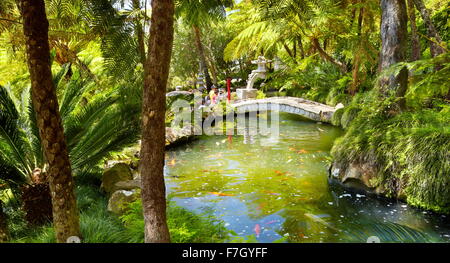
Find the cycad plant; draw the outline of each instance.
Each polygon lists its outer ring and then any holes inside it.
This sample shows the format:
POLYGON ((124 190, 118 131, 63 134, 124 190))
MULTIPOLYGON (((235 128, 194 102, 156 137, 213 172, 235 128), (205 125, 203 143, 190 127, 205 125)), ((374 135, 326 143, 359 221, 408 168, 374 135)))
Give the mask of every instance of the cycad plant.
MULTIPOLYGON (((129 89, 119 88, 92 96, 93 92, 89 92, 94 86, 91 81, 82 79, 77 72, 67 79, 66 75, 71 65, 66 64, 54 78, 57 91, 60 111, 66 136, 72 168, 75 174, 92 169, 111 152, 121 149, 137 141, 139 130, 139 121, 140 105, 132 102, 140 99, 132 96, 137 96, 138 92, 130 93, 129 89), (84 96, 89 93, 89 100, 84 96)), ((22 196, 23 207, 27 215, 27 220, 31 223, 41 223, 51 218, 51 200, 45 174, 47 170, 46 162, 42 150, 42 143, 39 138, 36 120, 31 101, 29 87, 22 90, 19 99, 9 87, 0 86, 0 185, 22 196)))

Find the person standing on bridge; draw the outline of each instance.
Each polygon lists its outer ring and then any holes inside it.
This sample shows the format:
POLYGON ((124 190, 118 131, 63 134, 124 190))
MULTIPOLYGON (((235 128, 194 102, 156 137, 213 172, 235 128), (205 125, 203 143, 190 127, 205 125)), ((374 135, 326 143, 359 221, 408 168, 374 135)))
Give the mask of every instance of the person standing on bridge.
POLYGON ((214 86, 216 85, 212 85, 211 88, 211 90, 209 94, 210 102, 211 104, 209 105, 213 105, 217 104, 218 100, 218 91, 217 87, 214 86))

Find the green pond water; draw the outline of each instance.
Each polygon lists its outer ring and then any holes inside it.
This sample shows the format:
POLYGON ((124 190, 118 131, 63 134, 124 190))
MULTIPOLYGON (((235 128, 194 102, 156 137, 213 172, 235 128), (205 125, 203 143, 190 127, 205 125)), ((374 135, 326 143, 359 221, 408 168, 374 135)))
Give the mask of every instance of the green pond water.
POLYGON ((250 136, 207 136, 171 150, 167 152, 165 173, 168 194, 179 205, 197 212, 208 210, 238 237, 260 242, 366 242, 369 236, 376 236, 383 242, 450 242, 450 221, 447 216, 428 213, 391 200, 383 200, 347 190, 328 180, 329 153, 335 139, 344 133, 339 129, 330 125, 311 122, 289 114, 280 114, 280 134, 277 142, 273 137, 260 135, 250 136))

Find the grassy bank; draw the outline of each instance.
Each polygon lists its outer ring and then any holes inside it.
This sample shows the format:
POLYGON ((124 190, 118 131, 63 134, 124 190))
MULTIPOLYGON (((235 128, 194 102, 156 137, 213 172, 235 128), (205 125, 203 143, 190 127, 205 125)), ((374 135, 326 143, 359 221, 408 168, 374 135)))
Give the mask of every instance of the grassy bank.
POLYGON ((333 122, 347 129, 345 136, 337 140, 332 150, 335 162, 345 167, 353 163, 362 163, 369 164, 374 170, 376 174, 371 182, 374 186, 383 189, 383 194, 387 196, 406 200, 408 204, 441 213, 450 213, 450 160, 449 156, 450 142, 450 106, 445 103, 436 103, 420 109, 408 110, 393 114, 392 101, 377 102, 376 92, 362 96, 356 97, 350 105, 336 114, 333 122))

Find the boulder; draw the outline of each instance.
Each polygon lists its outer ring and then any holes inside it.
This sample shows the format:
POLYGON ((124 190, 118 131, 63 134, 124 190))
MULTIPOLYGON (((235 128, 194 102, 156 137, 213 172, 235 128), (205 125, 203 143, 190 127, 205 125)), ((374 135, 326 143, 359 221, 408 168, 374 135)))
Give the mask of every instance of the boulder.
POLYGON ((111 196, 108 202, 108 211, 109 211, 117 215, 123 215, 126 211, 128 209, 128 205, 133 202, 137 200, 138 200, 139 196, 138 192, 134 190, 129 191, 125 190, 116 190, 111 196))
POLYGON ((115 184, 121 181, 126 181, 133 180, 133 175, 130 168, 127 164, 123 163, 118 163, 116 164, 110 168, 105 170, 103 174, 102 179, 101 189, 105 191, 105 192, 109 194, 115 192, 113 191, 117 190, 115 184))
POLYGON ((141 187, 141 183, 140 179, 133 179, 135 180, 121 181, 116 183, 115 186, 115 190, 127 190, 140 189, 141 187))
POLYGON ((345 172, 345 173, 341 180, 344 184, 350 184, 355 182, 359 182, 360 183, 369 189, 374 187, 371 182, 371 178, 374 176, 375 172, 370 166, 364 164, 360 165, 362 164, 351 163, 345 172))
POLYGON ((336 179, 344 185, 348 187, 352 188, 356 190, 361 190, 365 192, 372 193, 382 194, 384 190, 383 191, 382 187, 374 184, 373 179, 377 177, 377 172, 375 168, 368 164, 355 163, 351 163, 347 166, 341 165, 335 162, 330 169, 330 177, 336 179))

